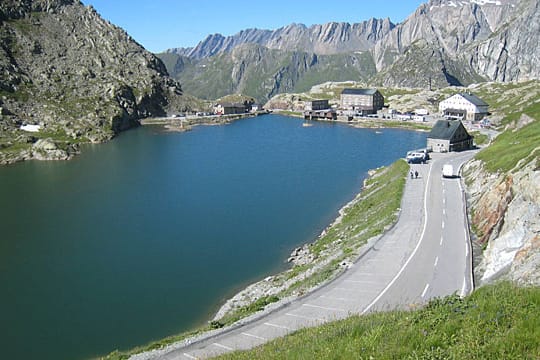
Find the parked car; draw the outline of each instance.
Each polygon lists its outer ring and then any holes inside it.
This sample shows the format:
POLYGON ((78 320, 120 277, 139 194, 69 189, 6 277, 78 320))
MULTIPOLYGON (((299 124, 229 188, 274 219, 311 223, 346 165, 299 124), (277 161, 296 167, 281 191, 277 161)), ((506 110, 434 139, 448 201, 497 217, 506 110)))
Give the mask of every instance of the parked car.
POLYGON ((427 153, 417 152, 409 152, 407 155, 406 159, 408 163, 425 163, 427 160, 427 153))

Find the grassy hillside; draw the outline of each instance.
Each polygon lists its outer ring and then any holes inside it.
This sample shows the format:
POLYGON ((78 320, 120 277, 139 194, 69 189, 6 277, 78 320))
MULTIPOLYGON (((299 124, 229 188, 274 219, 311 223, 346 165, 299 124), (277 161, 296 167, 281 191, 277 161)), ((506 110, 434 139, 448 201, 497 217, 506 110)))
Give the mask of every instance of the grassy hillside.
POLYGON ((490 104, 500 123, 500 129, 507 129, 498 136, 489 147, 480 152, 476 157, 485 163, 485 168, 491 172, 507 172, 533 161, 536 161, 536 167, 540 169, 540 81, 530 81, 529 82, 510 84, 486 84, 475 89, 477 94, 490 104))
POLYGON ((230 94, 242 93, 254 97, 261 102, 265 102, 270 97, 278 93, 292 91, 299 92, 307 90, 312 86, 328 80, 335 81, 345 81, 351 79, 360 81, 365 80, 375 74, 376 70, 372 57, 369 52, 333 55, 317 55, 304 52, 270 49, 252 44, 247 44, 238 47, 230 53, 221 53, 213 57, 197 61, 188 59, 177 55, 165 53, 158 55, 165 65, 169 73, 182 83, 183 88, 186 92, 205 99, 214 99, 230 94))
POLYGON ((303 92, 308 91, 311 87, 327 81, 347 81, 351 79, 358 81, 367 81, 372 75, 376 73, 376 67, 371 54, 367 52, 362 53, 346 54, 342 54, 323 56, 317 56, 318 62, 304 74, 298 80, 294 87, 294 92, 303 92))
POLYGON ((275 340, 263 346, 250 351, 233 353, 220 357, 220 359, 536 359, 540 357, 540 288, 519 288, 509 283, 500 283, 495 285, 483 287, 465 299, 453 296, 431 301, 426 307, 415 311, 395 311, 354 317, 319 327, 301 330, 287 337, 275 340))
MULTIPOLYGON (((536 161, 536 169, 540 169, 540 119, 536 119, 524 127, 517 129, 511 129, 500 134, 493 142, 490 146, 479 153, 476 158, 483 161, 487 170, 491 172, 509 172, 513 170, 519 170, 519 166, 524 166, 532 161, 536 161)), ((536 113, 537 118, 540 113, 536 113)))

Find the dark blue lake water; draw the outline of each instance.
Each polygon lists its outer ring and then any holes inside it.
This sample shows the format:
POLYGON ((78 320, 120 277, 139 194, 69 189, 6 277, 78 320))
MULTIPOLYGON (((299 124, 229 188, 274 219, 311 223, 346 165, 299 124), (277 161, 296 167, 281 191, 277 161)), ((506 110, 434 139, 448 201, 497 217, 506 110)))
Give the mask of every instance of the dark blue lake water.
POLYGON ((425 146, 426 134, 409 131, 383 129, 382 133, 335 124, 316 123, 311 127, 302 127, 302 120, 274 115, 268 115, 223 126, 199 127, 188 133, 166 133, 156 128, 141 128, 126 132, 110 143, 85 147, 81 155, 69 162, 28 162, 0 168, 0 347, 3 359, 81 359, 131 347, 190 329, 207 321, 225 300, 247 284, 286 268, 285 260, 294 247, 313 240, 337 215, 337 211, 357 193, 369 169, 390 164, 411 149, 425 146))

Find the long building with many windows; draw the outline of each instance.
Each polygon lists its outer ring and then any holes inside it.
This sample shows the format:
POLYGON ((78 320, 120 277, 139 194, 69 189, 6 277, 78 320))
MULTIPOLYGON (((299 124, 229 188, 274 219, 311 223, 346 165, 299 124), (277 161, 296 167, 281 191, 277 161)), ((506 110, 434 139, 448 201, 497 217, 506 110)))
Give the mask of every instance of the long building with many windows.
POLYGON ((476 96, 470 93, 458 93, 445 100, 440 102, 439 106, 439 110, 442 115, 449 119, 453 119, 475 121, 481 120, 483 118, 488 114, 489 105, 476 96))
POLYGON ((363 115, 374 114, 384 106, 384 96, 376 89, 357 89, 347 88, 342 91, 341 96, 341 108, 345 110, 351 110, 363 115))

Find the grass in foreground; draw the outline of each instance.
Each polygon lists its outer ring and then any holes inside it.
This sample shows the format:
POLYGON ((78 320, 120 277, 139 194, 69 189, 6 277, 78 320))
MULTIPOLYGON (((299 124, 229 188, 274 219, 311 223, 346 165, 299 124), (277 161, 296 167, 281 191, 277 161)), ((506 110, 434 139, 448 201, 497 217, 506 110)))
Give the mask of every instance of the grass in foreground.
POLYGON ((507 282, 480 288, 470 296, 462 299, 455 295, 431 301, 426 307, 415 311, 395 311, 354 317, 315 328, 304 329, 284 338, 281 338, 250 351, 227 354, 219 359, 536 359, 540 357, 540 287, 520 288, 507 282))

